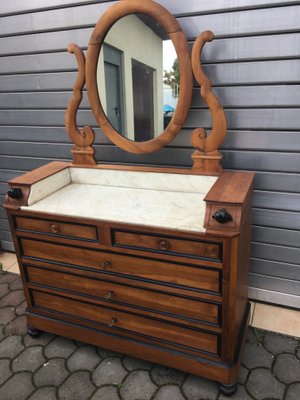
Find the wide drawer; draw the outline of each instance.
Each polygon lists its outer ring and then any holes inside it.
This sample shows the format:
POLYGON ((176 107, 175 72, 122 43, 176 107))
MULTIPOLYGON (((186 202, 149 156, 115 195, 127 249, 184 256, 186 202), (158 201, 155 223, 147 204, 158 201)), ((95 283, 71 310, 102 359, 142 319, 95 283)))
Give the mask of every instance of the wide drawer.
POLYGON ((142 250, 160 252, 172 255, 178 255, 202 259, 206 259, 221 262, 222 260, 222 243, 203 240, 196 240, 171 237, 172 236, 163 236, 146 234, 137 232, 132 232, 120 230, 112 230, 112 241, 114 246, 119 247, 124 247, 142 250))
POLYGON ((145 279, 163 282, 169 285, 187 286, 191 288, 216 293, 220 293, 221 279, 219 270, 164 262, 145 258, 121 255, 117 254, 56 244, 24 238, 19 238, 20 243, 21 255, 27 257, 73 265, 96 269, 103 274, 108 274, 112 275, 117 274, 128 275, 132 278, 145 279))
POLYGON ((106 302, 119 307, 129 306, 137 309, 139 313, 145 314, 147 312, 152 315, 158 312, 165 316, 164 318, 178 319, 185 317, 197 321, 219 326, 220 315, 220 305, 215 303, 196 300, 168 294, 147 289, 143 289, 132 286, 124 285, 109 281, 103 281, 99 279, 89 278, 80 275, 76 275, 38 268, 34 266, 26 266, 26 275, 29 284, 36 284, 51 288, 64 290, 92 297, 99 301, 106 302))
POLYGON ((214 355, 218 355, 218 335, 200 331, 195 329, 185 328, 179 325, 162 322, 153 318, 147 318, 136 315, 133 313, 125 313, 115 309, 92 304, 88 302, 75 300, 67 297, 51 294, 36 290, 31 290, 33 302, 33 309, 50 310, 59 313, 61 318, 62 313, 68 315, 84 320, 91 321, 105 326, 117 331, 129 331, 137 334, 171 343, 197 351, 203 351, 214 355))
POLYGON ((93 225, 64 222, 59 220, 52 220, 17 216, 14 221, 16 230, 29 231, 51 235, 61 236, 69 238, 74 238, 92 241, 98 241, 97 228, 93 225))

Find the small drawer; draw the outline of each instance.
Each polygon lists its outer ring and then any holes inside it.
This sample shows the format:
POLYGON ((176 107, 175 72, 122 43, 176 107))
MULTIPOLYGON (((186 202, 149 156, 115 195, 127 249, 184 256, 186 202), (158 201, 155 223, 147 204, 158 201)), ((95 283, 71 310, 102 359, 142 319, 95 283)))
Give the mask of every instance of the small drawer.
POLYGON ((222 243, 200 240, 185 239, 168 236, 160 236, 145 234, 136 232, 132 232, 117 230, 113 230, 113 245, 120 247, 127 247, 142 250, 166 253, 172 255, 178 255, 192 257, 192 258, 207 259, 219 262, 222 260, 222 243))
POLYGON ((219 204, 207 204, 207 215, 205 223, 205 227, 208 228, 224 230, 235 230, 239 227, 240 223, 241 211, 240 207, 236 206, 231 206, 229 205, 223 206, 219 204), (228 220, 222 221, 223 220, 218 221, 216 216, 219 211, 224 212, 228 215, 228 220))
POLYGON ((31 290, 33 302, 33 309, 38 308, 45 310, 53 311, 60 314, 64 313, 73 317, 82 319, 84 325, 84 320, 91 321, 109 328, 115 333, 126 330, 136 334, 146 336, 154 339, 158 339, 167 343, 171 342, 176 345, 197 351, 202 351, 218 356, 218 335, 184 327, 152 318, 147 318, 128 312, 124 312, 111 308, 89 303, 86 299, 81 301, 76 300, 63 296, 51 294, 36 290, 31 290))
POLYGON ((97 229, 95 226, 83 224, 64 222, 57 220, 52 220, 22 217, 17 216, 15 219, 15 225, 17 230, 30 231, 51 235, 61 236, 71 238, 75 238, 85 240, 94 241, 98 241, 97 229))
POLYGON ((54 271, 41 269, 34 266, 26 266, 26 274, 29 284, 37 284, 46 287, 68 291, 82 295, 91 296, 99 301, 108 302, 120 308, 124 307, 124 305, 134 307, 138 313, 148 313, 153 316, 157 312, 165 315, 164 319, 179 319, 183 317, 216 326, 220 326, 220 305, 215 303, 177 296, 172 295, 165 293, 119 284, 115 282, 104 281, 97 279, 54 271))
POLYGON ((21 255, 34 260, 34 259, 66 264, 79 268, 84 267, 94 269, 103 274, 115 277, 120 276, 125 276, 132 279, 144 279, 161 282, 167 285, 173 285, 201 290, 217 294, 219 294, 221 289, 221 271, 218 269, 214 269, 177 264, 138 257, 128 256, 111 253, 56 244, 24 238, 19 239, 21 255))

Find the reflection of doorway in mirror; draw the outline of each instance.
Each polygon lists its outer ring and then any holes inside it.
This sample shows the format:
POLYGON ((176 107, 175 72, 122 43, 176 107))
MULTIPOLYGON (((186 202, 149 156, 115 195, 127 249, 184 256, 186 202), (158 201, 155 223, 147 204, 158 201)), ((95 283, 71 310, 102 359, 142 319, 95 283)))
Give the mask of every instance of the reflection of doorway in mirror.
POLYGON ((154 138, 154 98, 153 94, 154 84, 154 72, 152 68, 135 60, 132 60, 132 79, 134 111, 134 140, 139 141, 145 141, 154 138))
POLYGON ((105 88, 106 96, 106 114, 110 122, 115 129, 119 132, 124 132, 124 117, 123 94, 123 86, 122 81, 123 77, 122 64, 122 52, 119 50, 105 44, 103 46, 104 64, 105 82, 108 83, 105 88))

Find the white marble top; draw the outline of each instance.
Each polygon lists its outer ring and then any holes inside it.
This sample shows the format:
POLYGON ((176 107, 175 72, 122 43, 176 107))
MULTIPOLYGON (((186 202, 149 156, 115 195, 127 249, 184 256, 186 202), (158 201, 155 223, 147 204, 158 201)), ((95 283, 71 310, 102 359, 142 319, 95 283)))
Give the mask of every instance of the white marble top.
POLYGON ((141 172, 101 170, 94 169, 70 168, 69 175, 59 173, 57 179, 50 177, 39 183, 36 194, 33 184, 31 196, 36 202, 31 202, 29 206, 21 208, 27 210, 68 216, 85 217, 94 219, 183 230, 203 232, 203 228, 205 209, 204 197, 218 177, 141 172), (53 193, 49 195, 49 188, 52 184, 54 188, 53 193))

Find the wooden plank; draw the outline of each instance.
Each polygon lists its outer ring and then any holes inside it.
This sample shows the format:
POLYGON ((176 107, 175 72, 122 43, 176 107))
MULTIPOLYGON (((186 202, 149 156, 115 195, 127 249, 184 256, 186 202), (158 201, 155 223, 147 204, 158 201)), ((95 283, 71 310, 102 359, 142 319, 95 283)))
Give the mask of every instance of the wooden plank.
POLYGON ((284 246, 296 247, 300 247, 300 231, 298 230, 281 229, 256 226, 252 226, 252 240, 256 242, 260 242, 284 246))
POLYGON ((14 246, 12 242, 8 242, 3 240, 1 240, 1 245, 3 250, 6 251, 15 252, 15 250, 14 246))
POLYGON ((71 155, 71 144, 53 144, 37 143, 15 142, 2 142, 1 149, 2 155, 6 156, 10 156, 31 157, 34 153, 35 157, 48 158, 54 157, 58 159, 64 159, 71 155))
MULTIPOLYGON (((41 109, 45 108, 49 109, 53 108, 57 109, 61 108, 65 110, 72 96, 72 91, 47 92, 38 91, 34 92, 4 93, 0 93, 0 109, 23 109, 41 109)), ((89 107, 87 96, 85 91, 80 107, 89 107)))
POLYGON ((64 90, 71 91, 77 77, 77 72, 63 72, 57 73, 52 73, 39 74, 9 75, 4 75, 0 76, 0 90, 3 92, 25 91, 40 90, 53 90, 51 91, 60 90, 64 90))
POLYGON ((270 190, 300 193, 300 175, 291 173, 287 174, 283 173, 267 173, 256 170, 255 183, 254 187, 257 189, 270 190))

